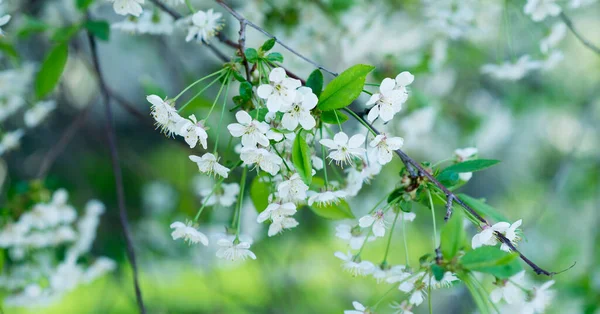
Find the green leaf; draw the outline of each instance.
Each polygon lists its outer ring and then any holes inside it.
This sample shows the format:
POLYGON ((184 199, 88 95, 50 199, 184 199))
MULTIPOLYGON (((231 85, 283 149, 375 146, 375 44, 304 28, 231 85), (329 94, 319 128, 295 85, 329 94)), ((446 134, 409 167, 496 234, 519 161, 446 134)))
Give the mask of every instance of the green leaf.
POLYGON ((240 84, 239 91, 241 97, 245 100, 250 100, 252 97, 252 86, 249 82, 245 81, 244 82, 240 84))
POLYGON ((443 268, 436 264, 432 264, 431 269, 435 279, 438 281, 440 281, 444 276, 445 271, 443 268))
POLYGON ((466 238, 466 234, 463 225, 463 219, 461 211, 454 211, 452 216, 448 222, 442 227, 441 232, 441 244, 440 244, 443 257, 448 261, 452 260, 464 245, 466 238))
POLYGON ((101 20, 87 20, 84 25, 87 30, 92 34, 99 39, 104 41, 108 41, 110 37, 110 27, 107 21, 101 20))
POLYGON ((242 83, 246 81, 246 80, 239 72, 235 70, 231 70, 230 72, 234 77, 237 80, 242 83))
POLYGON ((342 219, 355 218, 347 202, 343 200, 336 204, 322 205, 314 204, 310 207, 313 212, 319 216, 329 219, 342 219))
POLYGON ((52 41, 53 41, 59 44, 69 41, 81 28, 81 25, 78 24, 57 28, 52 37, 52 41))
POLYGON ((344 122, 348 120, 348 116, 343 113, 339 110, 333 110, 329 111, 325 111, 321 113, 321 121, 325 123, 332 124, 344 123, 344 122))
POLYGON ((248 61, 255 64, 258 58, 258 52, 253 48, 248 48, 245 50, 245 54, 248 61))
POLYGON ((48 54, 42 64, 40 70, 37 74, 35 85, 36 95, 38 99, 42 99, 51 92, 52 92, 58 83, 62 74, 68 58, 68 49, 67 42, 54 47, 48 54))
POLYGON ((269 204, 270 184, 268 178, 265 174, 264 176, 256 176, 252 181, 250 188, 250 196, 253 204, 258 213, 264 211, 269 204))
POLYGON ((267 55, 267 60, 271 62, 283 62, 283 57, 280 53, 276 52, 272 52, 267 55))
POLYGON ((302 179, 306 185, 310 185, 312 178, 312 169, 310 148, 300 130, 297 134, 293 144, 292 153, 292 159, 295 169, 302 179))
POLYGON ((255 109, 250 111, 249 114, 252 118, 257 120, 261 122, 265 122, 265 118, 268 113, 268 109, 266 108, 258 108, 260 109, 255 109))
POLYGON ((272 49, 274 46, 276 42, 277 41, 273 38, 270 39, 264 42, 260 49, 262 52, 266 52, 272 49))
POLYGON ((463 282, 469 291, 480 313, 483 314, 491 313, 490 307, 493 305, 490 301, 488 295, 490 294, 482 288, 481 285, 476 285, 476 280, 470 272, 461 271, 457 273, 457 277, 463 282))
POLYGON ((307 79, 305 85, 310 88, 311 88, 312 92, 318 97, 319 97, 322 91, 323 87, 323 76, 322 72, 318 69, 312 72, 307 79))
POLYGON ((490 167, 500 162, 499 160, 478 159, 466 161, 452 165, 444 169, 442 172, 449 171, 460 173, 473 172, 479 171, 490 167))
POLYGON ((328 84, 320 95, 320 100, 318 104, 318 108, 323 111, 327 111, 346 107, 360 95, 364 86, 366 77, 375 67, 368 65, 358 64, 346 70, 328 84))
POLYGON ((34 17, 26 15, 22 19, 22 25, 17 32, 17 36, 21 38, 26 38, 36 33, 40 33, 45 31, 50 28, 45 22, 34 17))
POLYGON ((19 55, 17 51, 13 45, 7 41, 0 39, 0 51, 13 58, 14 59, 19 59, 19 55))
POLYGON ((459 199, 461 200, 479 214, 485 217, 489 217, 495 221, 508 221, 508 219, 501 213, 491 206, 482 201, 471 197, 465 194, 458 194, 459 199))
POLYGON ((522 268, 518 260, 519 254, 515 252, 510 253, 503 251, 496 247, 489 246, 485 246, 467 252, 461 259, 460 262, 464 269, 491 274, 501 279, 507 279, 522 270, 522 268))
POLYGON ((75 0, 76 6, 80 11, 86 11, 89 6, 95 1, 93 0, 75 0))

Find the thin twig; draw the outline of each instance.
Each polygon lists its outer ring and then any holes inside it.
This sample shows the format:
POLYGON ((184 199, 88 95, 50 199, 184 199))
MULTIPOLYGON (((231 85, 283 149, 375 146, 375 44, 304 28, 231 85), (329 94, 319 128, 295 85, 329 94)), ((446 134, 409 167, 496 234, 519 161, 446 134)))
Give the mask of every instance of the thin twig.
POLYGON ((563 12, 561 12, 560 17, 569 29, 581 43, 597 54, 600 55, 600 48, 597 46, 593 44, 583 37, 575 27, 571 19, 563 12))
POLYGON ((95 38, 88 30, 87 34, 93 61, 96 72, 105 109, 106 121, 106 128, 115 183, 119 210, 119 216, 126 242, 126 249, 129 261, 132 268, 135 293, 138 306, 140 313, 145 314, 146 310, 144 304, 138 278, 138 272, 134 247, 126 210, 125 205, 125 199, 122 174, 117 147, 115 131, 113 127, 113 117, 109 93, 100 67, 95 38))
POLYGON ((49 170, 56 160, 59 155, 65 150, 66 146, 70 143, 74 136, 84 123, 90 111, 91 105, 88 105, 83 109, 79 112, 75 118, 68 127, 62 134, 59 140, 44 157, 36 177, 40 179, 46 176, 49 170))
POLYGON ((450 218, 452 214, 452 208, 454 197, 453 193, 452 195, 448 195, 446 205, 446 214, 444 218, 445 221, 447 222, 450 218))

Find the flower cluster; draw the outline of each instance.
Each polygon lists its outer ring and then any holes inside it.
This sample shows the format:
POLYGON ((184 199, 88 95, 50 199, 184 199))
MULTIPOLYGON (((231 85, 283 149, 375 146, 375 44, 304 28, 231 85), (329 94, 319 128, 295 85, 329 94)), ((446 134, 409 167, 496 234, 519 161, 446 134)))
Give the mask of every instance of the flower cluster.
POLYGON ((44 305, 60 298, 63 294, 72 290, 82 283, 88 283, 114 269, 117 265, 111 259, 104 257, 96 258, 92 264, 87 266, 80 260, 88 254, 95 238, 100 216, 105 212, 104 205, 98 201, 92 200, 86 204, 84 215, 78 218, 77 211, 68 202, 68 194, 63 188, 54 192, 50 201, 37 203, 30 210, 23 213, 17 220, 7 222, 0 232, 0 247, 8 250, 11 261, 10 267, 0 277, 0 286, 11 293, 4 299, 5 306, 33 306, 44 305), (65 258, 61 261, 55 261, 54 250, 65 250, 65 258), (49 285, 40 285, 44 281, 48 281, 49 285))
POLYGON ((497 287, 490 292, 490 300, 495 303, 502 302, 501 313, 511 313, 516 312, 529 314, 544 313, 556 293, 549 288, 554 284, 554 279, 540 285, 534 285, 525 277, 525 271, 522 271, 506 280, 496 282, 497 287))

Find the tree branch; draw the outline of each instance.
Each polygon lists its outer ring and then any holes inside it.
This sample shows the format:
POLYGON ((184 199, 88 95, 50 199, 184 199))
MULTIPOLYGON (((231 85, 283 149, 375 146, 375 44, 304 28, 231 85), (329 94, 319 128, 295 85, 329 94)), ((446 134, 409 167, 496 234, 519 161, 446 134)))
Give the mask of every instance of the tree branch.
POLYGON ((583 37, 575 27, 573 23, 569 17, 563 12, 560 12, 560 17, 569 29, 581 43, 598 55, 600 55, 600 48, 596 46, 583 37))
POLYGON ((119 216, 126 242, 126 249, 129 261, 132 268, 135 293, 138 306, 140 313, 145 314, 146 312, 138 279, 138 272, 134 247, 126 210, 125 205, 125 199, 122 174, 117 147, 115 131, 113 127, 113 116, 108 89, 103 77, 98 58, 96 42, 92 34, 88 30, 87 34, 93 61, 96 72, 105 109, 106 121, 106 128, 115 183, 119 212, 119 216))

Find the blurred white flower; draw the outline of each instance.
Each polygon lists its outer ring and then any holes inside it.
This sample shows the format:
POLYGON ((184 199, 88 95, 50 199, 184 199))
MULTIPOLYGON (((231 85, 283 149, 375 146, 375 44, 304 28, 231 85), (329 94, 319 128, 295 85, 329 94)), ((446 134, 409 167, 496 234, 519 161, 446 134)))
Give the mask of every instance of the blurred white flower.
POLYGON ((334 255, 343 261, 342 265, 343 269, 349 272, 354 276, 363 276, 371 274, 374 271, 375 267, 372 262, 366 261, 362 261, 358 262, 354 261, 354 256, 350 251, 346 254, 339 252, 335 252, 334 255))
POLYGON ((494 303, 498 303, 503 299, 509 304, 514 304, 522 302, 526 300, 526 295, 521 287, 525 286, 525 271, 521 271, 502 283, 503 285, 496 288, 490 293, 490 298, 494 303))
POLYGON ((354 310, 346 310, 345 309, 344 314, 366 314, 370 313, 366 307, 360 303, 356 301, 353 301, 352 304, 354 308, 354 310))
POLYGON ((255 164, 263 170, 271 174, 272 175, 276 175, 280 169, 280 165, 284 162, 278 155, 274 154, 263 148, 243 147, 241 151, 240 156, 241 160, 247 165, 251 165, 255 164))
POLYGON ((531 19, 536 22, 539 22, 543 20, 548 16, 556 16, 561 13, 561 9, 559 5, 555 3, 555 0, 528 0, 524 8, 524 13, 531 16, 531 19))
POLYGON ((271 112, 276 112, 281 110, 282 106, 292 104, 296 98, 297 88, 301 86, 301 81, 287 77, 285 69, 278 67, 273 69, 269 75, 270 84, 263 84, 258 87, 256 92, 259 97, 267 100, 266 105, 270 113, 271 112))
MULTIPOLYGON (((472 246, 474 249, 483 246, 494 246, 499 242, 495 235, 495 232, 502 234, 509 240, 514 244, 521 238, 516 234, 516 230, 522 223, 521 219, 510 225, 508 222, 499 222, 491 226, 484 226, 482 231, 474 236, 472 239, 472 246)), ((505 251, 509 251, 510 250, 509 246, 503 243, 501 249, 505 251)))
POLYGON ((539 69, 543 64, 539 61, 531 60, 530 55, 523 55, 514 63, 509 62, 505 62, 499 65, 493 64, 486 64, 481 67, 481 73, 488 74, 493 77, 500 80, 507 80, 514 81, 518 80, 522 78, 530 71, 535 69, 539 69))
POLYGON ((190 155, 189 159, 197 164, 199 171, 205 173, 209 175, 218 175, 224 178, 228 178, 229 169, 225 167, 218 163, 218 159, 214 155, 210 153, 206 153, 201 157, 194 155, 190 155))
POLYGON ((234 243, 237 242, 233 239, 229 239, 223 238, 217 241, 218 247, 220 247, 216 253, 217 257, 231 261, 244 260, 250 258, 255 260, 256 256, 253 252, 249 250, 251 245, 250 242, 244 242, 234 243))
POLYGON ((186 242, 191 245, 192 244, 201 243, 206 246, 208 245, 208 238, 202 233, 192 226, 191 221, 186 224, 180 222, 175 222, 170 225, 170 228, 175 230, 171 234, 174 241, 181 238, 186 242))
POLYGON ((192 15, 191 19, 185 20, 192 23, 191 24, 188 29, 188 33, 185 39, 187 43, 188 42, 195 38, 199 41, 204 41, 208 42, 211 38, 215 36, 222 26, 219 22, 223 14, 219 13, 215 13, 212 8, 205 12, 203 11, 199 11, 192 15))
POLYGON ((56 108, 56 102, 52 100, 48 101, 41 101, 37 103, 31 108, 25 112, 24 116, 24 120, 25 124, 28 128, 33 128, 40 124, 48 115, 52 111, 56 108))
POLYGON ((558 22, 553 25, 549 34, 544 38, 540 42, 540 49, 542 53, 546 54, 553 48, 565 37, 567 29, 566 25, 562 22, 558 22))
POLYGON ((182 119, 177 127, 180 131, 177 133, 184 138, 187 144, 192 148, 196 146, 199 141, 201 145, 205 150, 207 147, 207 143, 208 135, 202 122, 198 122, 194 114, 189 116, 189 120, 187 119, 182 119))
POLYGON ((411 312, 413 306, 405 300, 400 303, 394 302, 390 305, 391 308, 395 310, 394 313, 395 314, 413 314, 412 310, 411 312))
POLYGON ((11 151, 19 147, 21 138, 24 134, 24 132, 21 128, 16 130, 5 133, 0 141, 0 156, 7 152, 11 151))
POLYGON ((113 7, 115 12, 120 15, 131 15, 139 17, 143 10, 141 4, 144 4, 144 0, 108 0, 113 2, 113 7))
MULTIPOLYGON (((367 236, 361 234, 359 229, 354 232, 353 227, 347 224, 340 224, 336 226, 336 231, 335 235, 339 238, 348 242, 351 249, 356 250, 360 249, 365 241, 367 236)), ((375 240, 375 238, 371 237, 367 240, 370 242, 375 240)))
POLYGON ((385 234, 386 225, 385 214, 382 210, 376 210, 373 214, 365 215, 359 219, 359 227, 364 228, 372 227, 372 231, 375 237, 383 237, 385 234))
POLYGON ((345 163, 352 164, 352 157, 361 157, 366 150, 360 146, 365 142, 365 136, 361 134, 356 134, 349 139, 345 132, 340 132, 334 135, 333 140, 329 139, 321 139, 318 143, 330 149, 328 157, 333 160, 339 165, 344 165, 345 163))
POLYGON ((143 12, 139 18, 135 19, 127 18, 120 22, 111 24, 111 28, 125 32, 135 34, 167 35, 172 34, 174 27, 174 20, 170 15, 162 11, 152 12, 148 11, 143 12))
POLYGON ((4 26, 10 21, 11 17, 11 16, 7 14, 0 17, 0 36, 4 34, 2 27, 4 26))
POLYGON ((285 202, 295 202, 304 201, 307 197, 307 192, 309 187, 305 184, 298 173, 294 173, 289 179, 282 182, 278 184, 277 188, 278 196, 285 202))
POLYGON ((176 109, 171 104, 166 102, 156 95, 150 95, 145 99, 152 104, 151 109, 151 115, 155 120, 157 125, 166 136, 170 137, 174 134, 179 134, 180 129, 176 129, 178 125, 183 118, 179 115, 176 109))

